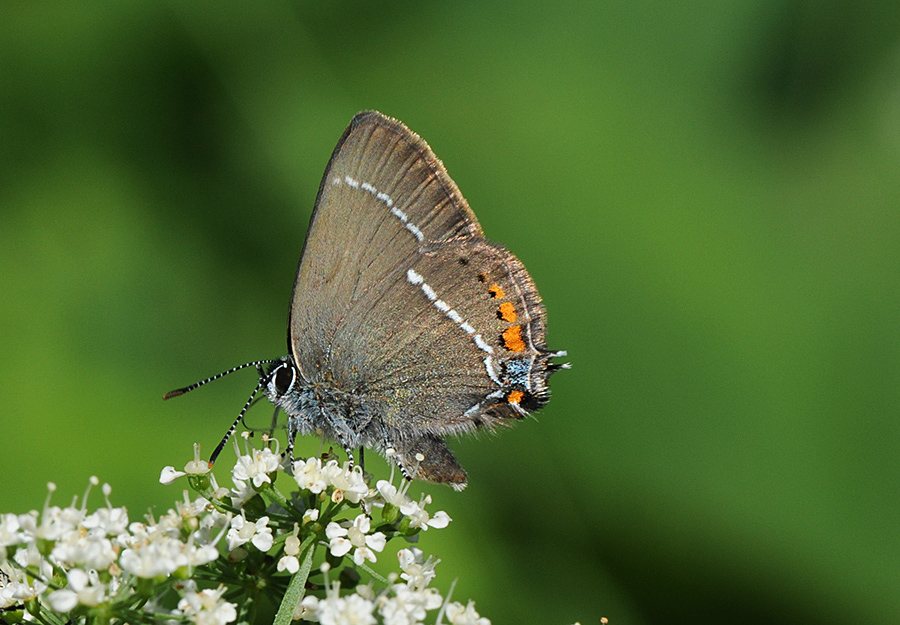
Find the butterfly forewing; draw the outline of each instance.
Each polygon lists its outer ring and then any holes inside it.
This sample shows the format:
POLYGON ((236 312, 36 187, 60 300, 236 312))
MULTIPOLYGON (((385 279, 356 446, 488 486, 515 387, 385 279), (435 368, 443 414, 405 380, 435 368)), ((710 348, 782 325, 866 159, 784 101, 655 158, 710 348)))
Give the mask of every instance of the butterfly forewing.
MULTIPOLYGON (((315 379, 317 369, 328 366, 346 343, 336 337, 371 322, 371 316, 364 312, 383 298, 391 298, 399 270, 423 248, 436 241, 481 236, 480 226, 456 186, 425 143, 401 123, 374 112, 356 115, 336 148, 323 178, 300 263, 294 289, 289 336, 293 353, 304 376, 315 379)), ((377 345, 380 337, 370 336, 371 342, 377 345)))

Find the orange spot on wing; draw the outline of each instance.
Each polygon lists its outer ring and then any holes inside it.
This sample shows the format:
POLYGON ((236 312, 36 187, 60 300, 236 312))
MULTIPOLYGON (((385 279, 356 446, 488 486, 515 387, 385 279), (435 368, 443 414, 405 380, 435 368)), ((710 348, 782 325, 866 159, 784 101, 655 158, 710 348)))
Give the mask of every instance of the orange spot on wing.
POLYGON ((521 352, 525 350, 526 346, 521 336, 521 326, 517 325, 512 325, 503 332, 502 337, 506 348, 515 352, 521 352))
POLYGON ((492 296, 493 298, 500 299, 504 297, 504 292, 502 288, 498 284, 494 283, 489 286, 488 291, 492 296))
POLYGON ((523 392, 518 390, 514 390, 509 393, 506 399, 508 403, 513 404, 519 404, 521 400, 525 397, 523 392))
POLYGON ((507 322, 515 322, 517 318, 517 315, 515 311, 515 308, 512 303, 508 302, 503 302, 498 309, 498 314, 500 319, 507 322))

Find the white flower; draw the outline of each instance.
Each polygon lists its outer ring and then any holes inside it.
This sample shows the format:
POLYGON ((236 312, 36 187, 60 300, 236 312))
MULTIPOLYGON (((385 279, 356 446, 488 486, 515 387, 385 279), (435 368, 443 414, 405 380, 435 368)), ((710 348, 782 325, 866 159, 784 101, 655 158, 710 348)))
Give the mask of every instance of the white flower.
POLYGON ((379 480, 376 484, 376 488, 384 500, 385 504, 393 505, 398 508, 410 502, 407 492, 411 482, 408 482, 399 488, 394 485, 390 482, 386 480, 379 480))
POLYGON ((170 509, 163 515, 162 515, 156 523, 155 528, 151 527, 153 529, 158 532, 164 533, 168 535, 178 536, 182 528, 182 517, 174 510, 170 509))
POLYGON ((293 555, 286 555, 279 559, 276 567, 278 571, 287 571, 293 575, 299 570, 299 561, 297 557, 293 555))
POLYGON ((223 585, 215 589, 206 589, 198 592, 193 585, 189 584, 186 588, 175 613, 186 617, 198 625, 223 625, 237 619, 236 605, 222 599, 226 589, 223 585))
POLYGON ((125 548, 118 559, 122 569, 138 577, 149 578, 170 574, 182 567, 200 566, 219 558, 219 553, 215 545, 221 537, 222 533, 213 538, 208 537, 209 528, 204 526, 204 520, 199 521, 202 528, 191 534, 186 542, 181 539, 182 516, 175 511, 171 510, 155 524, 132 523, 129 527, 130 535, 120 535, 116 542, 125 548))
POLYGON ((314 494, 319 494, 328 487, 322 472, 322 464, 320 459, 315 457, 307 460, 298 460, 294 462, 292 469, 294 478, 300 488, 307 490, 314 494))
POLYGON ((187 474, 184 472, 175 470, 174 466, 165 466, 161 471, 159 481, 161 484, 166 485, 172 484, 175 480, 187 474))
POLYGON ((0 566, 0 608, 7 608, 20 605, 25 602, 33 599, 44 592, 47 588, 45 583, 37 579, 33 580, 33 586, 28 586, 28 579, 23 572, 4 561, 0 566))
POLYGON ((75 608, 78 604, 78 600, 77 593, 71 590, 65 589, 59 589, 48 594, 46 600, 48 605, 54 610, 61 613, 69 612, 75 608))
POLYGON ((188 491, 183 491, 183 501, 176 502, 176 512, 181 519, 183 525, 193 530, 192 538, 203 545, 214 545, 218 540, 213 531, 226 525, 230 522, 231 516, 218 511, 205 497, 198 497, 194 501, 190 501, 188 491))
POLYGON ((276 472, 280 467, 280 457, 272 452, 269 448, 251 450, 250 454, 239 457, 232 471, 233 479, 243 481, 251 481, 254 487, 258 489, 265 483, 271 483, 270 473, 276 472))
POLYGON ((212 544, 197 545, 192 542, 185 544, 184 553, 188 566, 200 566, 216 560, 219 556, 219 552, 214 543, 212 544))
POLYGON ((61 536, 57 541, 51 552, 52 558, 58 562, 73 566, 83 566, 88 569, 95 569, 100 570, 108 568, 117 559, 117 553, 114 549, 111 541, 100 531, 92 531, 80 530, 73 530, 61 536))
POLYGON ((228 496, 231 498, 232 507, 239 508, 257 494, 257 493, 247 481, 237 479, 233 477, 234 489, 230 490, 228 496))
POLYGON ((296 608, 293 616, 293 620, 314 620, 316 619, 315 615, 318 608, 319 598, 312 595, 306 595, 301 601, 296 608))
POLYGON ((183 471, 178 471, 172 466, 167 466, 162 469, 159 480, 161 484, 167 485, 172 483, 177 479, 185 475, 205 475, 211 473, 211 467, 208 461, 201 459, 200 454, 200 445, 195 442, 193 459, 186 464, 183 471))
POLYGON ((41 523, 34 529, 34 538, 43 539, 49 541, 55 541, 64 535, 72 531, 76 531, 81 524, 84 517, 84 511, 72 506, 62 509, 56 506, 46 506, 41 517, 41 523))
POLYGON ((186 464, 184 470, 188 475, 205 475, 211 473, 211 467, 208 461, 201 459, 199 443, 195 443, 193 447, 194 452, 193 459, 186 464))
POLYGON ((69 612, 79 604, 89 607, 95 607, 107 599, 106 586, 101 583, 95 571, 86 572, 76 568, 68 571, 67 576, 68 583, 66 588, 54 591, 47 596, 47 603, 58 612, 69 612))
POLYGON ((19 528, 25 533, 28 541, 32 541, 35 537, 38 525, 39 514, 36 510, 32 510, 26 514, 21 514, 17 516, 19 528))
POLYGON ((431 503, 431 496, 427 495, 418 503, 410 500, 400 506, 400 511, 410 519, 410 527, 426 530, 430 527, 441 529, 447 527, 451 520, 452 520, 446 512, 442 511, 437 511, 432 518, 425 510, 424 506, 431 503))
POLYGON ((25 541, 25 534, 21 529, 21 524, 17 515, 10 513, 0 514, 0 547, 4 547, 21 543, 25 541))
POLYGON ((466 607, 457 602, 452 602, 447 605, 446 614, 452 625, 490 625, 490 620, 485 617, 481 617, 475 609, 474 602, 469 601, 466 607))
POLYGON ((403 549, 398 552, 399 568, 404 572, 399 576, 405 580, 410 587, 421 590, 428 586, 436 576, 435 567, 441 561, 430 556, 425 561, 423 552, 415 547, 407 549, 403 549))
POLYGON ((368 584, 362 585, 356 585, 355 592, 364 598, 373 601, 377 598, 377 594, 373 587, 373 580, 370 580, 368 584))
POLYGON ((383 617, 385 625, 411 625, 421 622, 426 616, 427 611, 439 608, 443 601, 441 596, 435 589, 415 590, 404 584, 394 584, 391 589, 395 596, 383 595, 379 598, 379 612, 383 617))
MULTIPOLYGON (((299 553, 301 542, 296 534, 289 535, 285 540, 284 547, 284 555, 279 561, 277 565, 277 570, 282 571, 286 570, 292 574, 296 573, 299 569, 299 559, 296 557, 299 553)), ((295 533, 300 529, 295 524, 295 533)))
POLYGON ((231 521, 231 528, 228 532, 226 538, 230 552, 243 544, 250 542, 259 550, 265 552, 273 545, 273 539, 272 530, 268 526, 269 516, 262 517, 254 523, 249 521, 243 515, 235 516, 231 521))
POLYGON ((85 518, 82 525, 89 530, 97 530, 108 536, 117 536, 127 531, 129 522, 127 510, 123 507, 117 508, 108 507, 99 509, 85 518))
POLYGON ((314 494, 321 493, 330 487, 335 488, 331 498, 336 503, 344 499, 356 504, 369 493, 360 467, 351 467, 349 462, 345 462, 342 467, 336 460, 330 460, 323 466, 319 458, 314 457, 307 460, 299 460, 294 462, 292 469, 294 478, 300 488, 307 490, 314 494))
POLYGON ((42 522, 42 526, 55 536, 55 542, 51 554, 53 559, 70 567, 82 566, 86 569, 105 569, 115 562, 118 554, 107 535, 116 536, 126 531, 128 522, 127 513, 124 508, 110 508, 103 508, 88 516, 84 516, 84 511, 70 512, 60 511, 60 516, 52 515, 55 527, 51 529, 42 522))
POLYGON ((119 564, 123 570, 140 578, 150 578, 167 575, 188 564, 187 558, 184 552, 185 545, 179 539, 167 536, 158 532, 154 532, 147 536, 147 540, 136 542, 133 547, 123 550, 119 558, 119 564))
POLYGON ((17 549, 13 556, 13 560, 22 568, 31 567, 39 568, 41 576, 45 579, 49 579, 53 574, 53 566, 41 555, 36 543, 32 541, 26 547, 17 549))
POLYGON ((284 550, 285 554, 294 556, 298 555, 300 550, 301 542, 296 534, 292 534, 285 539, 284 550))
POLYGON ((318 520, 319 516, 319 510, 316 508, 310 508, 305 511, 303 515, 302 520, 304 524, 312 523, 318 520))
POLYGON ((355 548, 353 559, 357 566, 368 560, 373 562, 377 559, 374 553, 382 551, 386 543, 386 537, 380 531, 368 536, 370 529, 370 519, 364 514, 359 514, 349 528, 345 528, 334 522, 329 523, 326 529, 326 535, 330 542, 329 547, 332 554, 337 557, 342 557, 355 548))
POLYGON ((336 460, 330 460, 321 470, 326 483, 335 488, 335 495, 339 491, 343 498, 353 503, 357 503, 368 494, 369 490, 360 467, 351 467, 349 462, 345 462, 341 467, 336 460))
POLYGON ((375 603, 356 594, 352 594, 344 597, 336 596, 336 593, 329 593, 328 597, 321 599, 311 596, 305 597, 301 602, 302 611, 307 619, 309 615, 313 615, 323 625, 373 625, 377 622, 374 615, 375 603))

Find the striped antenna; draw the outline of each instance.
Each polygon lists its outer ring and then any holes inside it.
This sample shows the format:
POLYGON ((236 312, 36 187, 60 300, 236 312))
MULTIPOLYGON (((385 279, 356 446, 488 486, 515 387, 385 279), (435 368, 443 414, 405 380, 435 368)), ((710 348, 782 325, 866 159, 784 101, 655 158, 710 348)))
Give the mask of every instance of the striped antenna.
POLYGON ((245 415, 259 391, 267 384, 271 376, 265 376, 260 368, 261 377, 256 387, 248 399, 235 420, 212 454, 209 461, 209 468, 212 468, 216 459, 223 449, 227 442, 231 437, 239 424, 243 421, 245 415))
POLYGON ((182 395, 198 388, 208 383, 245 368, 252 366, 257 368, 259 375, 259 382, 230 428, 210 457, 209 464, 210 469, 227 442, 243 419, 247 411, 258 393, 268 382, 271 376, 266 375, 262 365, 273 364, 277 360, 260 360, 243 364, 205 379, 189 386, 171 391, 165 394, 163 398, 165 400, 182 395))
POLYGON ((243 364, 205 379, 189 386, 171 391, 164 395, 162 399, 167 400, 185 394, 202 386, 208 383, 219 379, 227 375, 251 366, 255 366, 260 371, 260 375, 263 376, 261 366, 265 364, 270 364, 276 362, 276 360, 261 360, 243 364))

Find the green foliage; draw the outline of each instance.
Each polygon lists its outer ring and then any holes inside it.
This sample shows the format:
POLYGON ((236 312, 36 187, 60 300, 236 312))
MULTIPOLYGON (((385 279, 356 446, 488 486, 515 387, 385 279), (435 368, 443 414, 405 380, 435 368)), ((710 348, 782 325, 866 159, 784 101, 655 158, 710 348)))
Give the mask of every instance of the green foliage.
MULTIPOLYGON (((355 112, 372 107, 401 119, 429 141, 477 213, 488 236, 505 244, 528 265, 549 310, 549 345, 569 351, 573 369, 553 377, 554 399, 537 418, 501 435, 452 442, 471 479, 467 492, 431 491, 465 533, 435 537, 444 565, 459 574, 458 595, 479 597, 479 609, 501 623, 589 621, 585 615, 606 615, 613 623, 892 622, 900 611, 900 480, 900 271, 900 194, 897 54, 900 5, 831 3, 369 3, 2 3, 0 18, 0 396, 4 452, 0 510, 40 509, 47 480, 72 493, 93 473, 110 478, 122 504, 167 506, 170 496, 146 471, 175 461, 171 451, 196 440, 214 446, 256 381, 238 374, 172 406, 160 402, 161 392, 248 359, 282 356, 290 287, 320 177, 337 137, 355 112)), ((266 428, 271 414, 258 406, 247 421, 266 428)), ((307 439, 297 454, 315 455, 320 442, 307 439)))

